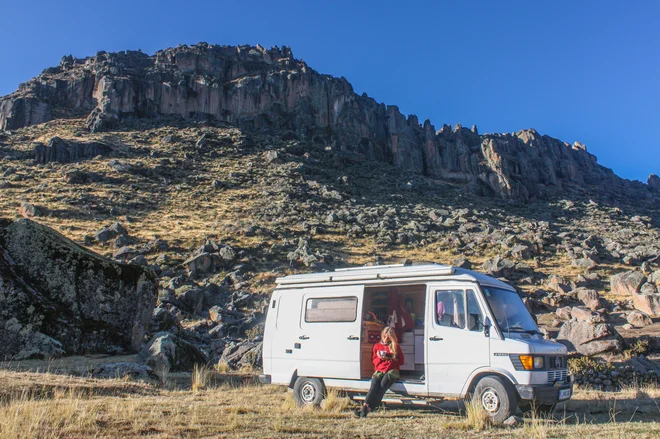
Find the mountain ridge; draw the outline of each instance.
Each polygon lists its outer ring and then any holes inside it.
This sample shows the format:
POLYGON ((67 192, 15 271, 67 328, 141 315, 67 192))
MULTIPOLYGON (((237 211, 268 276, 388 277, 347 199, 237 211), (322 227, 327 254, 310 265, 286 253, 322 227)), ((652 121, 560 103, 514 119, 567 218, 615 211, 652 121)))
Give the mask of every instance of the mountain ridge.
POLYGON ((367 158, 389 163, 400 169, 429 177, 464 184, 472 193, 520 202, 546 198, 569 187, 593 187, 606 201, 620 197, 656 202, 660 194, 660 180, 652 174, 646 184, 621 178, 603 166, 578 141, 571 145, 531 129, 510 133, 480 135, 475 125, 470 129, 445 125, 437 131, 428 119, 421 124, 415 115, 404 116, 396 106, 379 103, 365 94, 358 95, 346 79, 318 73, 301 60, 296 60, 288 47, 266 49, 261 46, 222 46, 201 43, 162 50, 150 55, 138 51, 104 52, 82 59, 64 57, 58 67, 49 68, 37 77, 21 85, 17 91, 0 99, 0 129, 11 130, 64 117, 87 116, 87 129, 93 133, 112 130, 125 120, 168 117, 222 121, 244 129, 257 131, 290 130, 305 141, 328 144, 338 150, 356 152, 367 158))

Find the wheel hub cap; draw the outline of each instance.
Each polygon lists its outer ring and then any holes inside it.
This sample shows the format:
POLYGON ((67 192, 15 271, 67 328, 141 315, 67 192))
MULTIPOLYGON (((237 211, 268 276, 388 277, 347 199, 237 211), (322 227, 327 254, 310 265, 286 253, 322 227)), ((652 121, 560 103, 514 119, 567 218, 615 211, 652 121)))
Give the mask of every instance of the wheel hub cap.
POLYGON ((489 413, 494 413, 498 411, 500 402, 498 394, 495 390, 491 388, 487 388, 482 394, 481 400, 483 408, 489 413))
POLYGON ((316 392, 315 387, 311 384, 308 383, 304 385, 303 386, 301 390, 301 396, 303 401, 307 404, 312 403, 315 397, 316 392))

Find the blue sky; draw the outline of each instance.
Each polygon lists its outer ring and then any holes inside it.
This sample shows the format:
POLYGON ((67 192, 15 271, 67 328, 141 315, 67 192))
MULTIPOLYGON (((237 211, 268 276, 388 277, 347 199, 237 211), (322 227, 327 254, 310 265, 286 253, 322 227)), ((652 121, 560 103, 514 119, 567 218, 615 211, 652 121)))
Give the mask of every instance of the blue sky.
POLYGON ((347 78, 358 93, 365 92, 380 102, 397 105, 405 114, 416 114, 420 120, 430 119, 438 129, 444 123, 478 124, 480 132, 509 132, 532 127, 540 132, 569 142, 580 141, 605 165, 622 177, 645 181, 650 173, 660 174, 660 140, 654 135, 660 121, 660 25, 660 2, 654 1, 442 1, 241 1, 174 2, 145 0, 104 2, 66 1, 34 3, 0 0, 4 38, 0 39, 0 95, 7 94, 48 66, 57 65, 62 55, 89 56, 101 50, 141 49, 147 53, 184 43, 287 45, 317 71, 347 78))

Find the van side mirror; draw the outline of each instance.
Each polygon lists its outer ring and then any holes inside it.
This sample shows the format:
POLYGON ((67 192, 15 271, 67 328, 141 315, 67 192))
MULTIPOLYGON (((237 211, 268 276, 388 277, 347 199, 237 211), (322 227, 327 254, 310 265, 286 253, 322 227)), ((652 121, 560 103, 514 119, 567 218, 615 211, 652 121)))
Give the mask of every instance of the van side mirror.
POLYGON ((484 323, 484 336, 489 337, 490 335, 490 328, 492 325, 491 321, 489 317, 486 317, 484 323))

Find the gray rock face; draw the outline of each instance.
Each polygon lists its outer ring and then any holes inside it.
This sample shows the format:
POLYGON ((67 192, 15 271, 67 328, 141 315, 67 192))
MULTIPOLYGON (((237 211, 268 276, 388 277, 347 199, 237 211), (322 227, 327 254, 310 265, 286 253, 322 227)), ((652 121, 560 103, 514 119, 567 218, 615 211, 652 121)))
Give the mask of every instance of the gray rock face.
POLYGON ((4 342, 0 346, 0 358, 28 358, 45 357, 67 354, 132 352, 139 350, 149 326, 157 294, 155 274, 139 267, 116 264, 82 248, 51 229, 26 219, 11 222, 0 220, 0 336, 4 342))
POLYGON ((566 345, 571 350, 576 351, 581 354, 589 356, 601 354, 610 351, 620 351, 621 347, 621 343, 617 333, 609 324, 603 323, 595 323, 588 321, 574 319, 565 323, 561 328, 556 340, 566 345))
POLYGON ((427 120, 422 124, 415 115, 404 116, 396 106, 386 106, 365 95, 357 95, 345 79, 320 74, 295 57, 288 47, 267 49, 260 46, 214 46, 201 43, 194 46, 181 46, 157 52, 152 56, 139 52, 100 53, 85 59, 63 58, 59 67, 48 69, 36 78, 21 85, 18 91, 0 100, 0 129, 13 129, 49 121, 57 109, 75 115, 88 114, 87 126, 92 131, 112 130, 122 119, 169 117, 215 119, 239 126, 244 129, 282 129, 299 138, 315 139, 333 145, 336 149, 357 152, 370 159, 388 162, 399 168, 431 177, 464 183, 472 192, 523 201, 542 197, 547 188, 591 184, 613 193, 635 191, 640 197, 654 197, 655 179, 651 179, 649 186, 620 179, 609 170, 598 165, 595 158, 578 141, 572 145, 529 129, 510 134, 479 135, 477 129, 443 126, 439 131, 427 120))
POLYGON ((660 177, 654 174, 651 174, 648 178, 647 185, 648 183, 649 188, 653 191, 660 193, 660 177))
POLYGON ((157 373, 183 371, 192 371, 195 364, 205 365, 208 361, 206 355, 193 345, 185 340, 170 333, 164 332, 156 333, 153 338, 142 350, 138 355, 138 361, 152 368, 157 373))

